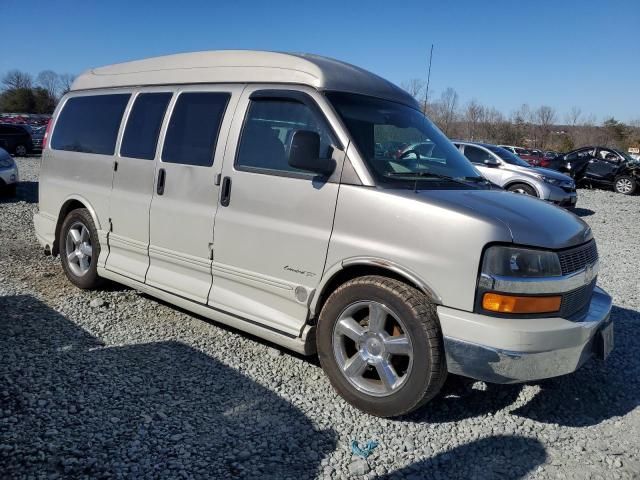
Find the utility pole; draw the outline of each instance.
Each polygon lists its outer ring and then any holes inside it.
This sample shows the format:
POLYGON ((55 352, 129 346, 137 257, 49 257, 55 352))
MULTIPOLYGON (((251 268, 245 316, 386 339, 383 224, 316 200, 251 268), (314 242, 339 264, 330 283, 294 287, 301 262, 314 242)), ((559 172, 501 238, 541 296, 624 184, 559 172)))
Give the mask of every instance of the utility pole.
POLYGON ((431 45, 429 60, 428 71, 427 83, 425 93, 425 97, 424 114, 426 115, 427 112, 428 98, 430 79, 431 70, 434 44, 431 45))

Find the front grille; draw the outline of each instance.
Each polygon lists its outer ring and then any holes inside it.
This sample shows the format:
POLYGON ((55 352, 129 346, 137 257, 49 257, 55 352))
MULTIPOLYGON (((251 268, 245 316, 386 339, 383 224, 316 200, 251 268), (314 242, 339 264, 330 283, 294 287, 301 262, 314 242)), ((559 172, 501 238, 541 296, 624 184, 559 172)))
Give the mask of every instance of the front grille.
POLYGON ((560 316, 563 318, 567 318, 582 313, 587 310, 596 284, 596 279, 593 279, 592 282, 567 293, 563 294, 561 303, 560 316))
POLYGON ((563 251, 558 253, 563 276, 567 275, 583 269, 586 265, 593 264, 598 258, 598 254, 596 244, 594 240, 591 241, 581 246, 569 250, 563 251))

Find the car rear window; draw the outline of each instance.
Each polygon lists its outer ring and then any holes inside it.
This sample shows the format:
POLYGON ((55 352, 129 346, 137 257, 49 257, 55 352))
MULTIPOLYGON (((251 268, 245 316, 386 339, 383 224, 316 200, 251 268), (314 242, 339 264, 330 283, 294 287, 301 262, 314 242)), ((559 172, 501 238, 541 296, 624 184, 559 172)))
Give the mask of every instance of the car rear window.
POLYGON ((123 114, 131 94, 109 94, 105 95, 86 96, 70 98, 66 103, 56 123, 50 147, 55 150, 60 150, 109 155, 113 155, 117 137, 123 114))
POLYGON ((230 95, 224 92, 187 92, 180 95, 175 105, 167 131, 162 154, 162 162, 201 166, 212 166, 214 158, 214 152, 219 130, 230 95))
POLYGON ((156 93, 141 93, 136 99, 128 119, 124 134, 120 151, 121 156, 143 159, 154 159, 157 145, 158 137, 167 106, 173 93, 167 92, 158 92, 156 93))

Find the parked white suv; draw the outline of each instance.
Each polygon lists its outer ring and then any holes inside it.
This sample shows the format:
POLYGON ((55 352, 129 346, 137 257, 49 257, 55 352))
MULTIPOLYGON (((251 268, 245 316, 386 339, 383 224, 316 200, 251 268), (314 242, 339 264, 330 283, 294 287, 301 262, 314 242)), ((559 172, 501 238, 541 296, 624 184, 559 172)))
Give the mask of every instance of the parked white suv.
POLYGON ((47 253, 59 254, 68 280, 82 288, 96 288, 104 278, 123 283, 176 305, 306 354, 316 352, 335 389, 348 401, 373 415, 394 416, 410 412, 437 394, 448 372, 500 383, 527 381, 571 373, 596 353, 604 359, 612 347, 611 298, 595 285, 599 259, 591 231, 579 217, 529 197, 494 189, 422 113, 414 98, 390 83, 357 67, 322 57, 265 52, 227 51, 173 55, 94 69, 82 74, 57 107, 42 161, 39 211, 34 218, 37 236, 47 253), (396 142, 433 144, 428 157, 398 158, 378 146, 396 142))
POLYGON ((511 192, 529 195, 540 198, 564 207, 575 207, 577 200, 576 185, 572 178, 557 171, 538 167, 533 167, 507 149, 495 145, 473 142, 467 142, 454 140, 453 142, 481 174, 491 182, 511 192))

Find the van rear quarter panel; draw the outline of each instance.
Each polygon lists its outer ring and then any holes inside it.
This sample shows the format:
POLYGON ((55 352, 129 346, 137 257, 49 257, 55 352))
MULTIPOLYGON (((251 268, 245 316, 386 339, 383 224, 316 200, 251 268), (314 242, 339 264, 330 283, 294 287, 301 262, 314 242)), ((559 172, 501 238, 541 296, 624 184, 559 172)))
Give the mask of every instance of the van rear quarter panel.
POLYGON ((425 200, 424 196, 414 199, 409 195, 400 195, 374 187, 342 185, 340 189, 334 227, 328 254, 326 271, 333 271, 336 266, 351 258, 365 256, 390 261, 416 274, 441 300, 445 306, 469 311, 473 309, 480 258, 483 248, 487 243, 497 241, 512 242, 507 229, 462 209, 454 209, 449 205, 440 203, 437 199, 425 200))

